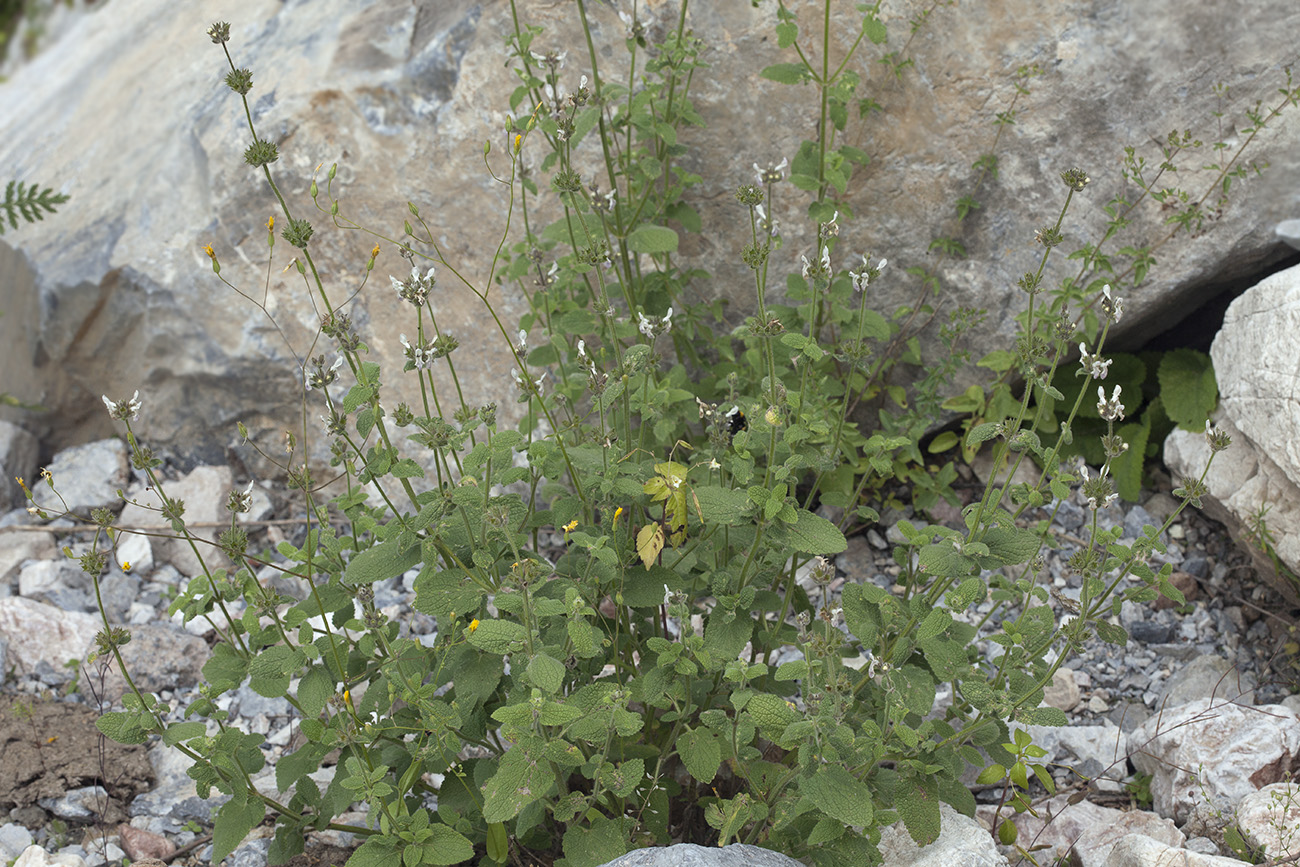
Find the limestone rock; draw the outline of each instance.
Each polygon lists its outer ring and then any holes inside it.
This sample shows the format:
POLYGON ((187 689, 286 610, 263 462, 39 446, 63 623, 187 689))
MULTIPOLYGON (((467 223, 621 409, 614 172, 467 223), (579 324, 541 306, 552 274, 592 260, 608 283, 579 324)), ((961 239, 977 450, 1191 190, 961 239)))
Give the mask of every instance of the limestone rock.
MULTIPOLYGON (((0 472, 4 473, 0 481, 0 510, 27 506, 26 498, 15 479, 22 478, 30 485, 36 478, 38 455, 37 439, 22 427, 5 421, 0 421, 0 472)), ((0 381, 0 389, 4 383, 0 381)))
MULTIPOLYGON (((218 525, 229 521, 230 513, 224 508, 234 483, 231 468, 224 466, 198 466, 181 479, 164 483, 161 487, 168 498, 182 500, 185 506, 183 517, 192 535, 204 540, 214 541, 222 529, 218 525)), ((162 501, 157 492, 138 488, 131 491, 131 502, 124 507, 119 522, 123 527, 164 528, 166 533, 172 534, 169 522, 160 512, 162 501)), ((153 553, 158 560, 173 564, 187 579, 202 573, 199 558, 186 541, 174 539, 153 539, 153 553)), ((225 565, 226 559, 216 547, 200 542, 198 548, 209 568, 225 565)))
MULTIPOLYGON (((1114 846, 1121 838, 1134 833, 1143 834, 1172 847, 1180 847, 1186 839, 1173 822, 1143 810, 1123 811, 1094 804, 1086 800, 1073 805, 1068 804, 1069 795, 1061 795, 1038 807, 1039 817, 1029 813, 1017 815, 1008 808, 1006 817, 1017 825, 1017 844, 1026 848, 1033 846, 1048 846, 1052 849, 1040 855, 1040 863, 1070 863, 1075 867, 1103 867, 1114 846)), ((991 805, 984 805, 977 809, 980 820, 991 829, 997 809, 991 805)))
POLYGON ((19 597, 0 598, 0 637, 8 641, 8 664, 18 663, 22 672, 32 672, 43 662, 58 671, 71 659, 85 660, 92 646, 94 636, 103 627, 100 619, 87 613, 62 611, 49 605, 19 597))
POLYGON ((91 509, 102 507, 116 508, 122 502, 116 492, 125 488, 128 480, 128 465, 127 448, 120 439, 108 438, 60 450, 47 468, 54 481, 54 490, 42 479, 27 480, 35 504, 54 516, 69 510, 86 517, 91 509))
POLYGON ((606 863, 601 867, 799 867, 799 862, 774 851, 746 844, 734 844, 719 848, 682 843, 666 847, 658 847, 635 850, 606 863))
POLYGON ((1154 867, 1176 864, 1180 867, 1243 867, 1244 863, 1235 859, 1196 852, 1167 845, 1142 834, 1129 834, 1116 843, 1103 867, 1154 867))
POLYGON ((1163 817, 1183 821, 1208 799, 1210 808, 1227 813, 1247 796, 1268 785, 1284 780, 1300 766, 1300 715, 1282 705, 1268 705, 1249 708, 1210 699, 1200 699, 1157 714, 1128 736, 1129 758, 1138 770, 1152 775, 1150 786, 1155 811, 1163 817))
POLYGON ((959 813, 948 805, 940 803, 941 834, 934 842, 924 847, 918 847, 901 822, 883 830, 879 847, 885 867, 950 867, 956 863, 967 867, 1006 867, 1008 861, 998 851, 991 836, 978 821, 959 813))
POLYGON ((1170 708, 1202 698, 1214 698, 1216 703, 1235 702, 1247 705, 1254 705, 1254 678, 1250 673, 1240 674, 1229 661, 1215 654, 1203 654, 1176 669, 1163 686, 1156 702, 1156 707, 1170 708))
MULTIPOLYGON (((137 426, 144 440, 174 449, 190 464, 217 463, 232 446, 259 476, 270 472, 230 429, 241 419, 265 448, 300 416, 298 360, 311 351, 319 320, 281 242, 268 268, 265 223, 275 204, 258 173, 242 163, 248 137, 239 100, 220 84, 224 60, 192 6, 163 0, 114 0, 110 11, 97 2, 51 46, 0 84, 0 117, 13 119, 0 141, 0 161, 16 177, 46 181, 75 202, 0 247, 0 365, 11 389, 54 409, 35 421, 54 448, 117 432, 97 398, 140 390, 147 406, 137 426), (225 266, 221 276, 261 300, 284 332, 213 276, 203 246, 212 243, 225 266)), ((907 45, 914 68, 895 81, 876 61, 907 37, 906 19, 891 19, 891 41, 854 62, 874 72, 863 91, 883 107, 887 120, 854 117, 844 137, 873 158, 849 186, 854 219, 842 221, 841 250, 886 255, 893 263, 872 304, 887 313, 917 302, 922 283, 907 268, 935 266, 948 310, 961 304, 989 310, 989 325, 968 336, 974 357, 1008 345, 1024 296, 1007 288, 1035 264, 1034 230, 1055 218, 1065 193, 1056 173, 1077 163, 1094 178, 1066 219, 1067 247, 1100 239, 1109 198, 1133 195, 1118 172, 1126 144, 1154 166, 1167 131, 1188 128, 1212 141, 1220 97, 1210 83, 1228 84, 1233 107, 1275 100, 1300 14, 1294 0, 1259 0, 1248 7, 1169 0, 1084 0, 1049 16, 1033 0, 1011 0, 988 8, 942 7, 907 45), (999 145, 999 173, 977 192, 983 207, 956 226, 952 203, 973 190, 974 164, 994 142, 993 114, 1008 109, 1017 84, 1006 71, 1033 62, 1042 70, 999 145), (969 258, 942 261, 928 252, 932 237, 956 234, 969 258)), ((436 242, 463 275, 484 279, 504 223, 508 196, 482 166, 483 141, 498 145, 516 77, 504 61, 511 6, 505 0, 319 1, 306 5, 265 0, 215 0, 202 13, 232 21, 232 56, 255 75, 249 102, 260 133, 282 149, 273 169, 295 214, 316 219, 311 252, 338 301, 356 288, 372 242, 320 220, 306 194, 315 167, 340 163, 335 185, 344 213, 384 234, 399 235, 410 199, 429 217, 436 242)), ((706 230, 683 238, 678 262, 710 271, 713 279, 691 291, 729 293, 733 326, 754 306, 739 236, 723 231, 743 220, 731 195, 753 164, 793 157, 816 119, 806 90, 760 79, 762 67, 795 59, 774 40, 775 6, 729 3, 691 4, 687 25, 707 46, 690 94, 707 127, 685 129, 683 168, 706 179, 692 198, 706 230)), ((1128 298, 1114 346, 1172 327, 1227 281, 1253 274, 1285 255, 1271 230, 1292 214, 1288 178, 1300 167, 1300 125, 1274 123, 1246 158, 1270 164, 1266 178, 1237 180, 1230 202, 1194 237, 1183 234, 1161 248, 1149 282, 1128 298)), ((506 338, 483 327, 480 303, 443 269, 437 302, 440 325, 463 339, 459 368, 469 404, 497 401, 509 409, 506 338)), ((385 371, 385 395, 414 404, 414 379, 398 375, 409 318, 383 278, 406 267, 386 245, 374 273, 348 308, 385 371)), ((523 22, 547 28, 533 48, 568 50, 564 84, 591 72, 570 6, 533 0, 519 4, 523 22)), ((813 250, 815 229, 803 218, 809 196, 784 184, 772 213, 785 227, 784 245, 772 263, 776 286, 813 250)), ((589 16, 603 76, 625 81, 624 26, 610 5, 594 4, 589 16)), ((1151 243, 1166 233, 1165 215, 1154 205, 1139 212, 1117 245, 1151 243)), ((517 287, 492 287, 507 326, 527 307, 517 287)), ((675 21, 674 3, 641 6, 652 35, 675 21)), ((539 179, 542 223, 556 206, 538 167, 542 154, 524 149, 539 179)), ((1213 172, 1179 173, 1194 194, 1215 187, 1213 172)), ((575 156, 585 181, 597 166, 590 138, 575 156)), ((1077 270, 1062 257, 1053 258, 1048 284, 1077 270)), ((846 26, 832 31, 840 52, 858 35, 846 26)), ((935 327, 921 337, 930 357, 940 346, 935 327)), ((330 440, 318 435, 312 455, 325 458, 330 440)))
POLYGON ((1247 843, 1254 847, 1265 847, 1265 853, 1269 860, 1300 856, 1300 785, 1292 782, 1283 782, 1268 785, 1243 799, 1236 810, 1236 821, 1247 843))
MULTIPOLYGON (((1230 305, 1211 350, 1221 400, 1214 423, 1232 438, 1232 447, 1216 455, 1205 480, 1209 494, 1203 501, 1207 515, 1226 524, 1238 539, 1249 532, 1253 516, 1266 507, 1266 522, 1274 540, 1276 554, 1293 572, 1300 569, 1300 402, 1300 384, 1294 364, 1300 348, 1300 270, 1298 266, 1274 274, 1246 291, 1230 305)), ((1202 434, 1176 430, 1165 441, 1165 459, 1173 474, 1199 477, 1211 453, 1202 434)), ((1257 545, 1248 544, 1262 573, 1294 604, 1300 604, 1300 587, 1280 575, 1257 545)))

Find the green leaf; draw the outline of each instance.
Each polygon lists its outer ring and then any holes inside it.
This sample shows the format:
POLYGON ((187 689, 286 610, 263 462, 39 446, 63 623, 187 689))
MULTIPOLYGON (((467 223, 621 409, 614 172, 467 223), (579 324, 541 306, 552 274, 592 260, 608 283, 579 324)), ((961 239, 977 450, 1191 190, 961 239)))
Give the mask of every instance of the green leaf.
POLYGON ((828 520, 803 509, 796 509, 797 518, 793 525, 778 525, 785 528, 777 531, 795 551, 812 554, 836 554, 847 550, 847 541, 836 525, 828 520))
POLYGON ((259 798, 246 798, 242 801, 233 799, 224 804, 215 815, 214 820, 212 861, 218 864, 235 850, 254 827, 260 824, 265 815, 267 805, 259 798))
POLYGON ((544 692, 550 694, 557 694, 562 687, 565 670, 564 664, 550 656, 543 653, 535 656, 528 663, 527 672, 530 681, 544 692))
POLYGON ((179 743, 204 735, 206 731, 206 725, 200 721, 190 721, 188 722, 178 722, 168 725, 162 736, 163 742, 168 746, 174 746, 179 743))
POLYGON ((391 867, 400 861, 397 854, 395 845, 387 839, 379 836, 372 836, 353 852, 346 863, 345 867, 391 867))
POLYGON ((641 225, 628 235, 627 242, 629 249, 636 253, 657 254, 673 252, 677 250, 679 241, 676 231, 668 227, 649 225, 641 225))
POLYGON ((865 828, 871 828, 873 813, 871 790, 868 786, 839 765, 823 765, 816 770, 812 777, 802 783, 801 790, 823 813, 848 825, 865 828))
POLYGON ((1099 638, 1106 643, 1121 646, 1127 645, 1128 634, 1122 627, 1112 624, 1108 621, 1099 619, 1094 622, 1094 627, 1099 638))
POLYGON ((460 863, 471 859, 474 854, 474 847, 470 840, 443 823, 429 825, 426 830, 432 835, 423 844, 423 863, 437 865, 448 865, 460 863))
POLYGON ((1217 385, 1211 359, 1204 353, 1185 348, 1168 351, 1161 360, 1158 370, 1161 400, 1170 419, 1186 430, 1200 431, 1218 401, 1217 385))
POLYGON ((597 815, 588 829, 577 823, 571 823, 565 833, 563 839, 564 860, 567 867, 598 867, 616 859, 627 852, 626 837, 622 820, 597 815))
POLYGON ((760 73, 760 77, 784 84, 798 84, 808 79, 809 75, 807 68, 801 63, 781 63, 766 67, 760 73))
POLYGON ((527 632, 524 626, 513 621, 495 620, 486 620, 480 622, 477 628, 468 634, 468 643, 473 647, 483 652, 498 655, 505 655, 521 647, 526 640, 527 632))
POLYGON ((718 660, 734 660, 750 639, 754 622, 746 613, 740 614, 727 622, 719 611, 715 611, 708 619, 704 639, 705 649, 718 660))
POLYGON ((344 575, 347 582, 354 584, 370 584, 400 575, 421 562, 421 546, 415 545, 403 550, 399 546, 399 537, 393 537, 353 557, 346 567, 344 575))
POLYGON ((950 540, 926 545, 918 553, 918 564, 923 571, 937 577, 960 577, 969 575, 979 569, 976 561, 958 551, 950 540))
POLYGON ((549 763, 543 760, 544 742, 539 738, 530 736, 514 743, 502 758, 496 772, 487 782, 484 788, 483 820, 488 823, 508 821, 516 816, 525 805, 545 796, 553 783, 549 763))
POLYGON ((503 823, 490 823, 487 830, 486 853, 489 860, 499 864, 504 864, 508 857, 509 853, 507 832, 503 823))
POLYGON ((698 781, 706 784, 711 783, 716 775, 721 763, 721 748, 714 733, 706 729, 689 729, 676 741, 676 748, 687 771, 698 781))
POLYGON ((918 846, 925 846, 937 839, 941 830, 938 788, 933 777, 907 775, 900 778, 895 788, 895 806, 909 833, 918 846))
POLYGON ((1048 706, 1021 710, 1016 717, 1017 721, 1029 725, 1052 726, 1058 727, 1068 725, 1068 719, 1065 713, 1057 708, 1048 706))
POLYGON ((390 468, 389 472, 393 477, 402 478, 418 477, 423 478, 425 474, 423 468, 412 459, 407 458, 399 461, 390 468))
POLYGON ((309 669, 299 682, 297 697, 304 717, 313 718, 319 715, 335 690, 336 685, 333 678, 323 666, 317 665, 309 669))
POLYGON ((731 526, 736 526, 747 522, 745 515, 749 505, 749 497, 745 491, 724 488, 717 486, 699 486, 693 491, 706 524, 721 524, 731 526))
POLYGON ((141 744, 146 742, 147 736, 141 727, 136 713, 122 712, 109 712, 101 715, 96 721, 96 726, 104 735, 117 743, 124 744, 141 744))
POLYGON ((983 423, 972 429, 968 434, 965 443, 968 448, 991 439, 997 436, 999 425, 995 423, 983 423))
POLYGON ((750 700, 745 709, 757 725, 762 734, 770 740, 779 744, 787 726, 799 719, 799 713, 783 699, 769 693, 756 693, 750 700))
POLYGON ((1021 564, 1029 561, 1040 548, 1040 540, 1037 534, 1030 530, 1014 527, 992 527, 986 531, 981 540, 989 549, 989 555, 1005 564, 1021 564))

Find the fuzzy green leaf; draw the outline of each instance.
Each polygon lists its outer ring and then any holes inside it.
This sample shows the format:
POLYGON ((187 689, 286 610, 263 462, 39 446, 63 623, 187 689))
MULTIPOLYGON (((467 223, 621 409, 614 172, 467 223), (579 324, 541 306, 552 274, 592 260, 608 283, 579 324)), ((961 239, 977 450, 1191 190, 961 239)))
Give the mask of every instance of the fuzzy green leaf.
POLYGON ((918 846, 925 846, 937 839, 940 832, 940 813, 937 786, 933 778, 912 776, 908 775, 900 779, 895 788, 895 806, 909 833, 918 846))
POLYGON ((483 820, 489 823, 507 821, 515 817, 525 805, 546 795, 553 782, 549 765, 543 758, 544 743, 538 738, 530 736, 514 743, 502 758, 496 772, 487 782, 484 788, 483 820))
POLYGON ((925 545, 919 552, 918 561, 920 568, 928 574, 938 577, 957 577, 966 576, 979 569, 976 561, 956 550, 951 542, 942 542, 925 545))
POLYGON ((636 253, 653 254, 659 254, 677 251, 679 241, 677 233, 672 229, 664 226, 642 225, 629 234, 627 241, 629 249, 636 253))
POLYGON ((801 789, 823 813, 848 825, 867 828, 871 827, 873 813, 871 790, 866 784, 838 765, 823 765, 817 769, 813 776, 803 782, 801 789))
POLYGON ((104 735, 117 743, 124 744, 140 744, 145 743, 147 737, 140 725, 136 714, 127 712, 109 712, 101 715, 96 721, 96 726, 104 735))
POLYGON ((989 549, 989 556, 993 557, 1005 564, 1019 564, 1027 562, 1039 550, 1040 540, 1036 533, 1026 529, 1011 527, 994 527, 987 530, 981 540, 989 549))
POLYGON ((265 816, 266 804, 259 798, 247 798, 243 800, 232 800, 223 805, 216 813, 214 822, 212 859, 214 863, 219 863, 234 851, 253 828, 257 826, 265 816))
POLYGON ((760 71, 760 77, 784 84, 798 84, 808 79, 809 72, 803 63, 781 63, 769 66, 760 71))
POLYGON ((571 823, 565 833, 563 839, 564 860, 568 867, 598 867, 616 859, 627 852, 627 844, 623 821, 619 819, 597 816, 588 828, 578 823, 571 823))
POLYGON ((473 647, 483 652, 498 655, 505 655, 522 646, 526 639, 527 632, 524 626, 513 621, 495 620, 486 620, 480 622, 476 629, 468 634, 468 643, 473 647))
POLYGON ((721 524, 735 527, 746 522, 745 513, 750 502, 746 492, 714 486, 701 486, 694 489, 695 498, 699 504, 705 524, 721 524))
POLYGON ((1185 348, 1168 351, 1161 360, 1158 370, 1161 400, 1170 419, 1186 430, 1197 431, 1202 429, 1206 419, 1213 410, 1218 400, 1217 384, 1211 359, 1204 353, 1185 348))
POLYGON ((393 537, 357 554, 347 565, 344 575, 348 583, 355 584, 370 584, 397 576, 420 563, 421 559, 421 546, 414 545, 404 550, 400 548, 398 537, 393 537))
POLYGON ((565 673, 565 667, 562 663, 550 656, 543 653, 535 656, 528 662, 527 673, 530 681, 546 693, 551 694, 558 693, 562 687, 565 673))
POLYGON ((439 823, 430 825, 427 830, 432 836, 423 843, 423 863, 435 865, 450 865, 469 860, 474 856, 474 848, 471 840, 444 824, 439 823))
POLYGON ((721 748, 714 733, 706 729, 689 729, 676 742, 677 750, 687 771, 698 781, 706 784, 711 783, 716 775, 721 763, 721 748))
POLYGON ((775 534, 796 551, 811 554, 836 554, 847 550, 847 541, 835 524, 828 520, 803 509, 798 509, 796 521, 792 524, 778 524, 773 529, 775 534))

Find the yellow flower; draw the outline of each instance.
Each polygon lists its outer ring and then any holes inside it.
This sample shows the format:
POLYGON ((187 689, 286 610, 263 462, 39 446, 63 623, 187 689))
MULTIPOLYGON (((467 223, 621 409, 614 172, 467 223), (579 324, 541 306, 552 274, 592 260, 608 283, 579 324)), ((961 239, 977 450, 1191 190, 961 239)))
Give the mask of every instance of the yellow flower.
POLYGON ((371 252, 371 258, 376 259, 380 252, 380 247, 377 243, 373 248, 371 252))
POLYGON ((516 134, 514 142, 514 152, 517 154, 520 150, 522 138, 522 134, 516 134))
POLYGON ((207 245, 203 248, 205 253, 209 256, 209 258, 215 261, 216 255, 212 246, 211 245, 207 245))
POLYGON ((268 218, 267 227, 269 231, 274 231, 274 226, 275 218, 273 214, 268 218))
POLYGON ((131 565, 130 561, 124 561, 121 565, 122 571, 125 573, 129 573, 131 569, 131 565))
POLYGON ((621 506, 616 508, 614 515, 613 522, 613 528, 616 529, 619 520, 624 510, 621 506))
POLYGON ((467 627, 467 631, 472 633, 478 628, 480 621, 477 619, 473 619, 467 627))
POLYGON ((566 533, 570 532, 575 529, 579 525, 576 518, 567 523, 563 528, 566 533))
POLYGON ((344 701, 351 710, 352 707, 352 701, 350 695, 350 691, 345 689, 343 693, 343 697, 344 701))

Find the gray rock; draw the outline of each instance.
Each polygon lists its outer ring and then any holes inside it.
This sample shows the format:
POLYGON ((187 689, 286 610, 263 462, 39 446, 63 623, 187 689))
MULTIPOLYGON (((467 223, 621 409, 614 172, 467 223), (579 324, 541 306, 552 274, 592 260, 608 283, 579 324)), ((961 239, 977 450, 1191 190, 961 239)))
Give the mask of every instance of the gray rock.
MULTIPOLYGON (((132 640, 121 649, 122 657, 137 687, 146 692, 157 692, 198 683, 201 678, 201 668, 210 655, 207 645, 203 640, 180 629, 159 623, 131 627, 132 640)), ((102 689, 108 701, 120 699, 127 685, 113 663, 102 685, 95 683, 96 689, 102 689)), ((91 671, 83 672, 85 677, 93 676, 91 671)))
POLYGON ((1275 234, 1278 239, 1295 249, 1300 250, 1300 219, 1291 219, 1280 222, 1275 228, 1275 234))
POLYGON ((682 843, 670 846, 635 850, 606 863, 601 867, 802 867, 799 862, 774 851, 750 845, 734 844, 719 848, 682 843))
POLYGON ((43 798, 38 801, 39 805, 60 819, 81 822, 86 822, 100 815, 108 802, 107 790, 100 786, 90 786, 69 790, 58 798, 43 798))
POLYGON ((1128 627, 1130 638, 1142 644, 1160 644, 1170 641, 1174 633, 1174 628, 1172 624, 1153 621, 1137 621, 1128 627))
MULTIPOLYGON (((199 466, 180 479, 164 483, 161 488, 168 498, 182 500, 185 506, 183 517, 191 534, 199 539, 211 541, 217 538, 220 528, 211 525, 228 522, 230 514, 225 508, 233 485, 232 471, 226 466, 199 466)), ((131 489, 130 502, 123 508, 119 523, 124 527, 163 528, 168 535, 174 535, 167 520, 160 514, 161 500, 157 493, 140 488, 131 489)), ((172 564, 188 578, 202 573, 201 563, 190 544, 180 539, 153 539, 153 551, 156 559, 172 564)), ((211 569, 226 565, 226 559, 215 546, 199 542, 197 546, 204 562, 211 569)))
MULTIPOLYGON (((202 245, 213 243, 235 284, 258 284, 265 234, 273 199, 240 157, 247 143, 238 99, 219 84, 222 53, 206 39, 189 6, 164 0, 116 0, 114 15, 87 14, 0 87, 0 115, 44 120, 15 128, 0 148, 0 160, 17 177, 46 179, 77 202, 19 237, 24 250, 0 256, 7 340, 0 342, 0 364, 16 393, 37 395, 55 411, 38 422, 54 431, 112 431, 97 397, 143 390, 147 405, 138 425, 145 439, 174 446, 191 464, 216 462, 230 440, 229 420, 243 418, 256 438, 278 436, 296 414, 299 376, 287 361, 308 343, 291 328, 292 351, 253 305, 236 301, 211 273, 202 245), (159 46, 187 46, 167 76, 152 75, 159 46)), ((960 304, 989 309, 991 326, 969 334, 974 358, 1006 345, 1023 296, 1005 291, 1023 271, 1034 232, 1064 199, 1058 172, 1077 162, 1095 179, 1067 220, 1067 246, 1097 239, 1106 219, 1101 206, 1124 188, 1116 160, 1129 143, 1151 164, 1161 156, 1151 137, 1223 108, 1206 81, 1231 86, 1231 108, 1273 98, 1300 12, 1291 0, 1260 0, 1249 5, 1085 0, 1064 22, 1028 0, 1017 0, 969 14, 961 7, 919 31, 909 53, 919 72, 868 80, 889 122, 866 121, 849 134, 877 159, 850 189, 849 204, 874 219, 847 224, 839 237, 847 253, 871 248, 895 262, 872 301, 885 313, 915 302, 919 284, 905 269, 932 263, 960 304), (1031 85, 1037 104, 999 144, 999 176, 979 191, 983 206, 959 227, 969 258, 937 261, 926 249, 935 233, 951 232, 952 202, 972 189, 971 164, 990 147, 992 112, 1006 110, 1015 86, 1005 69, 1033 61, 1044 71, 1031 85)), ((254 73, 253 110, 263 136, 285 144, 276 172, 297 215, 314 215, 305 193, 315 165, 341 160, 336 185, 346 212, 380 228, 406 197, 440 215, 433 233, 463 274, 486 273, 507 202, 482 166, 482 141, 501 139, 500 117, 518 80, 501 62, 510 4, 319 1, 307 6, 260 0, 241 6, 229 49, 254 73)), ((710 71, 690 93, 708 127, 692 130, 687 165, 706 177, 691 201, 701 212, 706 234, 683 236, 680 259, 714 274, 710 287, 745 286, 747 272, 731 244, 715 243, 718 227, 736 221, 731 191, 750 174, 740 167, 794 156, 813 116, 806 91, 759 79, 759 69, 795 58, 775 45, 773 6, 715 2, 692 6, 688 24, 704 40, 710 71)), ((1166 243, 1142 292, 1132 294, 1113 338, 1120 342, 1175 325, 1220 286, 1281 258, 1273 227, 1294 212, 1288 184, 1300 158, 1296 124, 1274 123, 1248 158, 1270 164, 1264 183, 1246 179, 1206 231, 1166 243)), ((462 377, 470 404, 499 399, 508 361, 501 338, 476 327, 483 313, 469 292, 448 292, 439 297, 441 324, 466 338, 462 377)), ((400 307, 394 293, 375 291, 354 301, 374 357, 388 371, 401 370, 400 307)), ((534 49, 570 48, 562 80, 570 87, 586 69, 576 17, 539 3, 525 8, 525 22, 546 26, 534 49)), ((815 244, 804 195, 786 187, 776 213, 788 232, 773 267, 789 273, 815 244)), ((593 35, 607 81, 625 81, 624 26, 610 5, 591 8, 593 35)), ((364 258, 352 235, 319 221, 311 252, 330 273, 353 272, 364 258)), ((275 296, 277 320, 296 327, 317 321, 306 294, 286 289, 275 296)), ((1134 213, 1133 231, 1118 241, 1140 243, 1168 217, 1154 206, 1134 213)), ((392 401, 414 402, 414 377, 385 379, 392 401)), ((402 271, 392 249, 383 250, 375 278, 402 271)), ((662 5, 642 10, 653 33, 668 27, 662 5)), ((748 289, 734 292, 738 317, 753 303, 748 289)), ((291 256, 281 243, 271 272, 277 276, 291 256)), ((540 163, 540 144, 532 140, 523 157, 540 163)), ((507 288, 504 305, 521 308, 524 300, 507 288)), ((905 37, 906 22, 898 19, 890 36, 905 37)), ((927 332, 925 351, 940 346, 927 332)))
POLYGON ((918 847, 900 822, 883 830, 879 847, 885 867, 951 867, 958 864, 968 867, 1006 867, 1007 859, 999 853, 991 836, 978 821, 959 813, 948 805, 940 803, 941 833, 934 842, 924 847, 918 847))
POLYGON ((32 845, 33 839, 29 830, 20 824, 9 822, 0 827, 0 859, 7 863, 13 859, 17 858, 28 846, 32 845))
POLYGON ((55 486, 53 490, 42 480, 28 480, 35 504, 53 515, 61 514, 65 509, 84 515, 96 507, 117 507, 122 503, 116 492, 126 487, 128 463, 126 446, 120 439, 103 439, 59 451, 47 469, 53 477, 55 486))
POLYGON ((1219 702, 1234 701, 1249 705, 1254 703, 1255 678, 1248 672, 1238 674, 1228 660, 1213 654, 1206 654, 1196 658, 1187 664, 1176 668, 1159 693, 1157 707, 1173 707, 1203 698, 1213 698, 1219 702))
MULTIPOLYGON (((30 487, 37 479, 38 443, 36 438, 26 430, 10 422, 0 420, 0 471, 3 475, 0 479, 0 510, 27 506, 26 498, 15 479, 23 478, 30 487)), ((0 389, 5 388, 4 384, 0 382, 0 389)))

